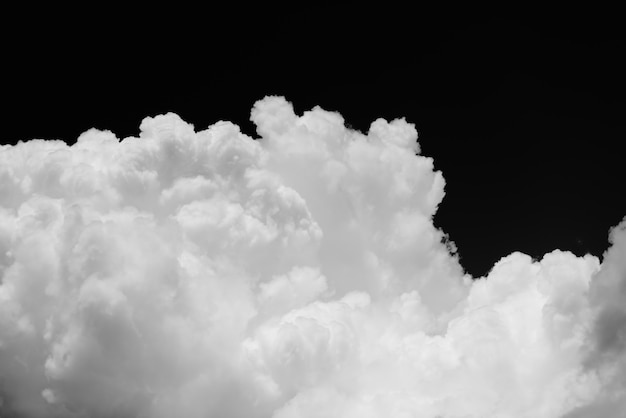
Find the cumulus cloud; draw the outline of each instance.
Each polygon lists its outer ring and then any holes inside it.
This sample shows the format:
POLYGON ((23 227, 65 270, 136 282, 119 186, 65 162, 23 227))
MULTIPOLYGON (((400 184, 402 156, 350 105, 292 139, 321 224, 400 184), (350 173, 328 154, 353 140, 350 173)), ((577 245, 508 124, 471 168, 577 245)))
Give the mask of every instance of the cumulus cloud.
POLYGON ((173 113, 143 119, 138 137, 118 139, 112 132, 89 130, 72 147, 60 141, 33 140, 0 149, 0 415, 23 417, 278 417, 535 417, 617 417, 626 407, 626 222, 611 230, 611 247, 602 261, 557 250, 536 261, 518 252, 505 257, 482 279, 466 275, 444 233, 433 225, 432 218, 444 196, 444 180, 429 158, 421 155, 415 127, 404 120, 375 120, 366 134, 346 128, 341 115, 317 107, 299 116, 283 97, 267 97, 254 105, 251 116, 260 138, 248 138, 231 122, 219 122, 200 132, 173 113))

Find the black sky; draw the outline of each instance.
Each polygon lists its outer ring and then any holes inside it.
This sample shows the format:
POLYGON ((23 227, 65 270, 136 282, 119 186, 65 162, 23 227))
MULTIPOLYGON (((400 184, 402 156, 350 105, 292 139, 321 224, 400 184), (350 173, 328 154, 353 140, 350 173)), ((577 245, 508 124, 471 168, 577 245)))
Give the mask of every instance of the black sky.
POLYGON ((300 113, 316 105, 340 112, 349 125, 364 131, 375 118, 405 117, 417 127, 423 154, 434 158, 436 168, 442 170, 447 181, 446 194, 435 220, 457 245, 464 267, 475 276, 484 275, 495 261, 514 250, 538 257, 558 247, 581 255, 587 252, 600 256, 607 246, 607 231, 626 215, 623 142, 626 129, 626 93, 624 56, 626 35, 616 11, 565 10, 558 13, 512 13, 414 10, 388 6, 328 7, 314 6, 285 10, 278 8, 251 10, 241 5, 222 10, 180 10, 170 5, 158 11, 97 9, 61 11, 62 20, 45 10, 16 12, 6 18, 16 23, 4 28, 3 143, 34 138, 73 140, 90 127, 111 130, 121 137, 137 134, 140 121, 146 116, 172 111, 201 130, 220 119, 236 122, 251 136, 255 129, 248 119, 252 103, 268 94, 285 95, 300 113))

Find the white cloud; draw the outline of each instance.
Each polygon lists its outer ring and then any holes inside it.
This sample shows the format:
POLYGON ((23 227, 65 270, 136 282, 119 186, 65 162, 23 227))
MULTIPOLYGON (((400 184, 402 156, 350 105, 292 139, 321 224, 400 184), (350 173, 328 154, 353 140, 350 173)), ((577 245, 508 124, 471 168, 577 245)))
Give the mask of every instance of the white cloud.
POLYGON ((375 120, 367 135, 345 128, 342 116, 317 107, 299 117, 284 98, 270 96, 256 103, 251 116, 261 137, 254 141, 229 122, 220 122, 200 132, 173 113, 143 120, 139 137, 119 140, 111 132, 86 131, 72 147, 58 141, 34 140, 0 148, 0 411, 3 416, 46 417, 329 417, 546 417, 618 416, 626 401, 626 227, 623 223, 611 232, 612 246, 601 265, 598 258, 555 251, 537 261, 517 252, 498 261, 487 277, 471 281, 431 220, 444 196, 444 180, 430 158, 420 155, 416 129, 404 120, 375 120))

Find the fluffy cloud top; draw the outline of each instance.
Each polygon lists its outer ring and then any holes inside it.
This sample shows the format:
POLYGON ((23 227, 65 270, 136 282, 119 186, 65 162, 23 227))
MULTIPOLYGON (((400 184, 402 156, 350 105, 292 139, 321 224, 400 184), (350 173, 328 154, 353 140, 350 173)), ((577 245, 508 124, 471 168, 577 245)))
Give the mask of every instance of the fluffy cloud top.
POLYGON ((251 114, 260 137, 252 140, 231 123, 221 121, 201 132, 172 113, 143 120, 139 137, 119 140, 110 132, 89 130, 71 147, 60 141, 33 140, 0 149, 0 415, 23 417, 276 417, 422 417, 426 418, 523 417, 544 418, 618 417, 626 408, 626 223, 614 228, 609 238, 613 244, 601 264, 597 258, 555 251, 537 261, 517 252, 501 259, 487 277, 474 280, 464 273, 443 232, 433 227, 432 218, 444 195, 444 178, 420 152, 415 127, 404 120, 376 120, 366 135, 346 128, 341 115, 316 108, 299 116, 284 98, 270 96, 256 103, 251 114))

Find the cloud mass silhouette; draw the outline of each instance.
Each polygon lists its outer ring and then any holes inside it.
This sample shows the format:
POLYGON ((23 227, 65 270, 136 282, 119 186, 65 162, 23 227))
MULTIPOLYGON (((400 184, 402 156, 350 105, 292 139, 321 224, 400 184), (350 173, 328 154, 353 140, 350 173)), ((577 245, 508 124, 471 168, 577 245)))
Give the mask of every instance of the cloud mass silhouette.
POLYGON ((374 120, 367 134, 347 128, 341 115, 316 107, 298 116, 284 98, 271 96, 257 102, 250 113, 260 137, 253 139, 228 122, 219 122, 200 132, 173 113, 143 119, 139 136, 119 139, 110 131, 88 130, 71 146, 61 141, 33 140, 0 147, 0 415, 23 417, 378 417, 382 415, 397 417, 617 417, 626 407, 626 222, 609 232, 610 248, 602 259, 555 250, 537 261, 522 253, 509 254, 496 263, 486 277, 473 278, 464 271, 452 244, 432 220, 444 196, 445 178, 420 151, 416 127, 404 120, 374 120))

